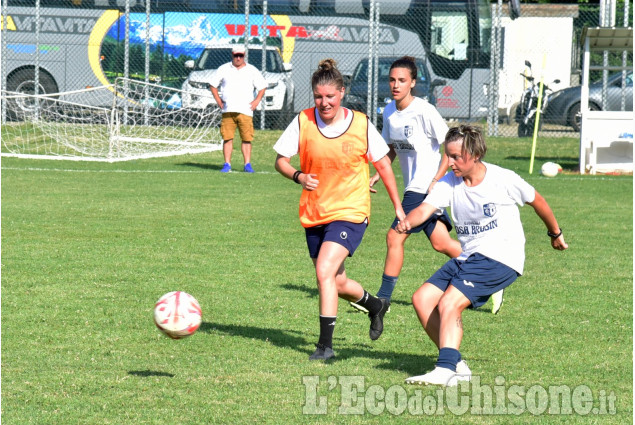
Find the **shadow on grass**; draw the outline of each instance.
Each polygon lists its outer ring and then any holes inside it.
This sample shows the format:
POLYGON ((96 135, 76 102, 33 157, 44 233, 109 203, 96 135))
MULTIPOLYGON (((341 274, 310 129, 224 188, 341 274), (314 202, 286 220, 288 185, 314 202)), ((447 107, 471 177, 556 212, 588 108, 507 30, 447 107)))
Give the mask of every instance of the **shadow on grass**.
MULTIPOLYGON (((558 157, 540 156, 536 156, 534 159, 536 163, 549 162, 555 162, 559 164, 564 170, 571 171, 579 171, 579 157, 558 157)), ((504 158, 507 160, 513 160, 528 161, 531 159, 530 156, 508 156, 504 158)))
MULTIPOLYGON (((402 371, 411 374, 423 374, 433 368, 437 358, 436 353, 429 355, 412 354, 388 351, 379 351, 373 348, 370 342, 352 347, 345 345, 346 338, 336 338, 337 343, 335 345, 336 358, 333 362, 344 361, 357 358, 365 358, 383 361, 376 367, 381 369, 402 371)), ((230 335, 250 339, 260 339, 282 348, 290 348, 308 356, 314 352, 313 343, 297 331, 277 329, 240 325, 232 325, 207 322, 203 322, 199 328, 199 332, 209 333, 220 332, 230 335)))
POLYGON ((280 286, 284 289, 292 290, 305 293, 309 297, 318 297, 319 293, 317 285, 309 285, 311 286, 301 284, 287 283, 280 286))
MULTIPOLYGON (((305 293, 309 297, 319 297, 319 292, 316 286, 308 286, 299 284, 288 283, 280 286, 284 289, 296 291, 305 293)), ((391 300, 391 305, 397 305, 410 306, 413 304, 409 301, 395 300, 391 300)), ((340 305, 346 304, 347 306, 347 301, 340 298, 340 305)), ((361 311, 351 308, 351 312, 359 312, 361 311)))
POLYGON ((437 352, 432 355, 424 354, 417 354, 389 351, 378 351, 371 348, 363 348, 359 346, 355 347, 344 347, 340 349, 335 347, 336 361, 344 361, 359 358, 366 358, 374 360, 379 360, 382 362, 375 367, 380 369, 405 372, 408 375, 420 375, 428 372, 434 368, 437 358, 437 352))
POLYGON ((300 336, 300 332, 277 329, 265 328, 241 325, 230 325, 207 322, 203 322, 199 328, 199 332, 211 333, 214 332, 220 332, 234 336, 244 337, 250 339, 258 339, 272 343, 273 345, 285 348, 291 348, 297 351, 306 352, 303 348, 310 343, 305 337, 300 336))
POLYGON ((145 370, 143 371, 128 371, 129 376, 130 375, 142 377, 174 377, 175 375, 171 373, 157 371, 145 370))
POLYGON ((175 164, 177 165, 182 166, 194 167, 207 170, 219 170, 222 168, 222 164, 197 163, 195 162, 186 162, 182 163, 175 164))

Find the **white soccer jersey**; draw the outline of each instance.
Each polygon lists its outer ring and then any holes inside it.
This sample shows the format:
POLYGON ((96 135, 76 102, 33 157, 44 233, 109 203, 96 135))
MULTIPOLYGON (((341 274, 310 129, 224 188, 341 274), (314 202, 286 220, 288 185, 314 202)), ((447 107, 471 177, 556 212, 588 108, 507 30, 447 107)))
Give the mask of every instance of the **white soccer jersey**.
POLYGON ((218 88, 224 104, 223 112, 230 112, 239 113, 250 116, 254 116, 250 104, 255 98, 254 91, 257 92, 267 87, 267 82, 257 68, 248 63, 244 66, 240 68, 236 68, 231 61, 220 66, 212 78, 210 84, 214 87, 218 88))
POLYGON ((402 111, 397 110, 394 101, 388 104, 384 109, 382 135, 386 142, 392 146, 398 156, 403 176, 405 191, 412 191, 425 194, 439 167, 441 158, 440 153, 440 146, 444 141, 448 129, 447 125, 434 106, 416 96, 409 106, 402 111))
MULTIPOLYGON (((299 123, 297 115, 288 126, 273 147, 276 152, 285 157, 290 158, 299 153, 299 123)), ((369 122, 368 125, 368 151, 367 156, 369 161, 374 162, 379 160, 387 154, 389 150, 376 128, 369 122)), ((346 113, 344 119, 332 125, 327 126, 321 119, 318 112, 316 119, 320 131, 326 138, 336 138, 346 132, 352 122, 353 114, 351 110, 345 109, 346 113)))
POLYGON ((462 249, 459 259, 465 259, 475 252, 505 264, 521 274, 523 273, 525 254, 524 249, 525 239, 518 207, 535 200, 535 189, 514 172, 489 163, 483 163, 487 169, 483 182, 473 187, 466 186, 461 177, 457 177, 451 172, 445 175, 435 186, 424 202, 439 208, 451 207, 451 214, 462 249))

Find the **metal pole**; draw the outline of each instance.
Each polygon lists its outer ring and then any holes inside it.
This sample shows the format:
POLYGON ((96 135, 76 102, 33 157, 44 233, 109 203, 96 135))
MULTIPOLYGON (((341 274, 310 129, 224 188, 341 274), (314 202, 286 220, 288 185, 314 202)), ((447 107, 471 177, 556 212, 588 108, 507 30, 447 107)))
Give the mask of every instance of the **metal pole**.
MULTIPOLYGON (((0 51, 0 55, 1 71, 1 86, 2 90, 7 91, 6 70, 6 30, 8 22, 7 16, 8 10, 8 0, 4 0, 2 8, 2 28, 0 34, 0 43, 1 47, 0 51)), ((2 97, 2 103, 1 107, 2 111, 1 122, 4 123, 6 122, 6 110, 7 106, 6 101, 2 97)))
MULTIPOLYGON (((125 5, 125 23, 124 46, 124 94, 123 92, 124 101, 126 102, 129 96, 129 55, 130 33, 130 0, 126 0, 125 5)), ((128 105, 125 102, 123 122, 124 126, 127 124, 128 112, 128 105)))
MULTIPOLYGON (((603 27, 611 27, 615 26, 615 4, 614 0, 603 0, 600 4, 600 25, 603 27)), ((608 92, 608 79, 609 73, 608 69, 609 63, 609 51, 603 51, 603 61, 602 82, 602 110, 607 110, 608 92)))
POLYGON ((150 61, 150 26, 151 2, 146 0, 146 26, 145 49, 145 66, 144 64, 145 73, 144 100, 145 98, 144 107, 144 123, 146 126, 149 125, 149 87, 150 61))
POLYGON ((586 141, 586 134, 589 130, 586 130, 585 120, 588 115, 589 83, 590 49, 590 41, 589 37, 586 37, 584 47, 582 69, 581 96, 580 108, 581 116, 580 141, 579 158, 579 170, 580 174, 584 174, 586 170, 586 150, 587 146, 586 141))
POLYGON ((371 117, 371 108, 373 92, 372 73, 374 63, 373 58, 373 33, 375 14, 375 0, 370 0, 369 23, 369 39, 368 66, 367 75, 368 81, 367 90, 366 113, 369 118, 371 117))
MULTIPOLYGON (((263 0, 263 10, 262 41, 262 58, 261 69, 263 73, 266 72, 267 40, 267 28, 266 30, 267 22, 267 12, 268 0, 263 0)), ((265 117, 266 101, 261 103, 262 107, 260 125, 261 130, 264 130, 265 126, 265 117)))
MULTIPOLYGON (((621 106, 620 110, 625 112, 626 108, 625 101, 626 103, 626 72, 628 53, 625 49, 622 53, 622 63, 623 71, 622 69, 621 102, 621 106)), ((624 1, 624 11, 623 26, 628 28, 629 24, 629 14, 630 10, 629 5, 630 1, 624 1)))
POLYGON ((494 133, 495 137, 499 135, 499 116, 498 107, 499 103, 500 65, 500 58, 502 42, 502 0, 498 0, 497 6, 496 23, 496 50, 492 52, 492 56, 494 59, 495 70, 494 75, 494 85, 490 91, 492 98, 493 113, 494 133))
POLYGON ((130 36, 130 0, 126 0, 125 5, 125 23, 124 46, 124 78, 129 79, 129 58, 130 36))
POLYGON ((499 25, 499 21, 497 20, 498 12, 498 6, 493 4, 491 7, 492 9, 492 24, 490 42, 490 51, 491 51, 489 84, 488 97, 488 136, 492 136, 494 133, 494 110, 498 108, 494 103, 494 98, 493 94, 496 89, 497 83, 497 75, 498 71, 497 60, 499 25))
POLYGON ((373 89, 374 94, 372 98, 372 121, 374 126, 377 126, 378 89, 378 59, 379 51, 380 11, 380 4, 378 0, 375 6, 374 34, 373 53, 374 66, 373 67, 373 81, 374 91, 373 89))
POLYGON ((40 24, 41 20, 40 15, 40 0, 36 0, 35 21, 35 43, 36 47, 35 52, 35 59, 34 82, 34 92, 35 98, 34 119, 37 120, 39 116, 39 110, 40 102, 38 97, 39 95, 39 87, 40 83, 39 72, 40 63, 39 65, 40 53, 40 24))
POLYGON ((248 63, 248 48, 250 33, 249 21, 250 9, 250 2, 249 0, 245 0, 245 24, 244 39, 245 51, 245 55, 244 59, 245 63, 248 63))

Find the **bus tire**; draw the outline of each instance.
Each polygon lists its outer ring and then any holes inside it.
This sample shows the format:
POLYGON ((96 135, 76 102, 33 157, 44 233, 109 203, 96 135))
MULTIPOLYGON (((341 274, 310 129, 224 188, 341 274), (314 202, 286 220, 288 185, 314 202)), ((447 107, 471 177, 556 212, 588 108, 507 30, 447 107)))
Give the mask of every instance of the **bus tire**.
MULTIPOLYGON (((7 91, 25 94, 33 94, 35 91, 35 68, 23 68, 8 76, 7 81, 7 91)), ((7 102, 7 108, 8 118, 14 120, 24 120, 24 118, 30 116, 35 110, 35 102, 27 99, 14 99, 7 102)), ((39 94, 49 94, 58 92, 58 87, 54 78, 46 71, 40 69, 39 76, 39 94)))

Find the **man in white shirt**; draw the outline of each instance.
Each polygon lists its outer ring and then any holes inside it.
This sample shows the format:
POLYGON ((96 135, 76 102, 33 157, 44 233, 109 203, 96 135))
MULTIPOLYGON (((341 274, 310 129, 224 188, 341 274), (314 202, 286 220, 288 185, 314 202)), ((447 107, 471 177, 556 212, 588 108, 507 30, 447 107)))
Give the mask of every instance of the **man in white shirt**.
POLYGON ((267 85, 266 81, 258 69, 245 61, 245 46, 241 44, 232 47, 232 61, 219 67, 211 81, 210 88, 213 96, 222 111, 222 117, 220 130, 223 141, 223 149, 224 163, 221 172, 227 173, 231 171, 231 157, 233 149, 233 140, 236 128, 238 128, 242 143, 241 149, 244 157, 244 172, 254 173, 251 161, 252 140, 254 135, 253 118, 253 112, 257 107, 264 95, 267 85), (254 92, 258 93, 254 99, 254 92))

